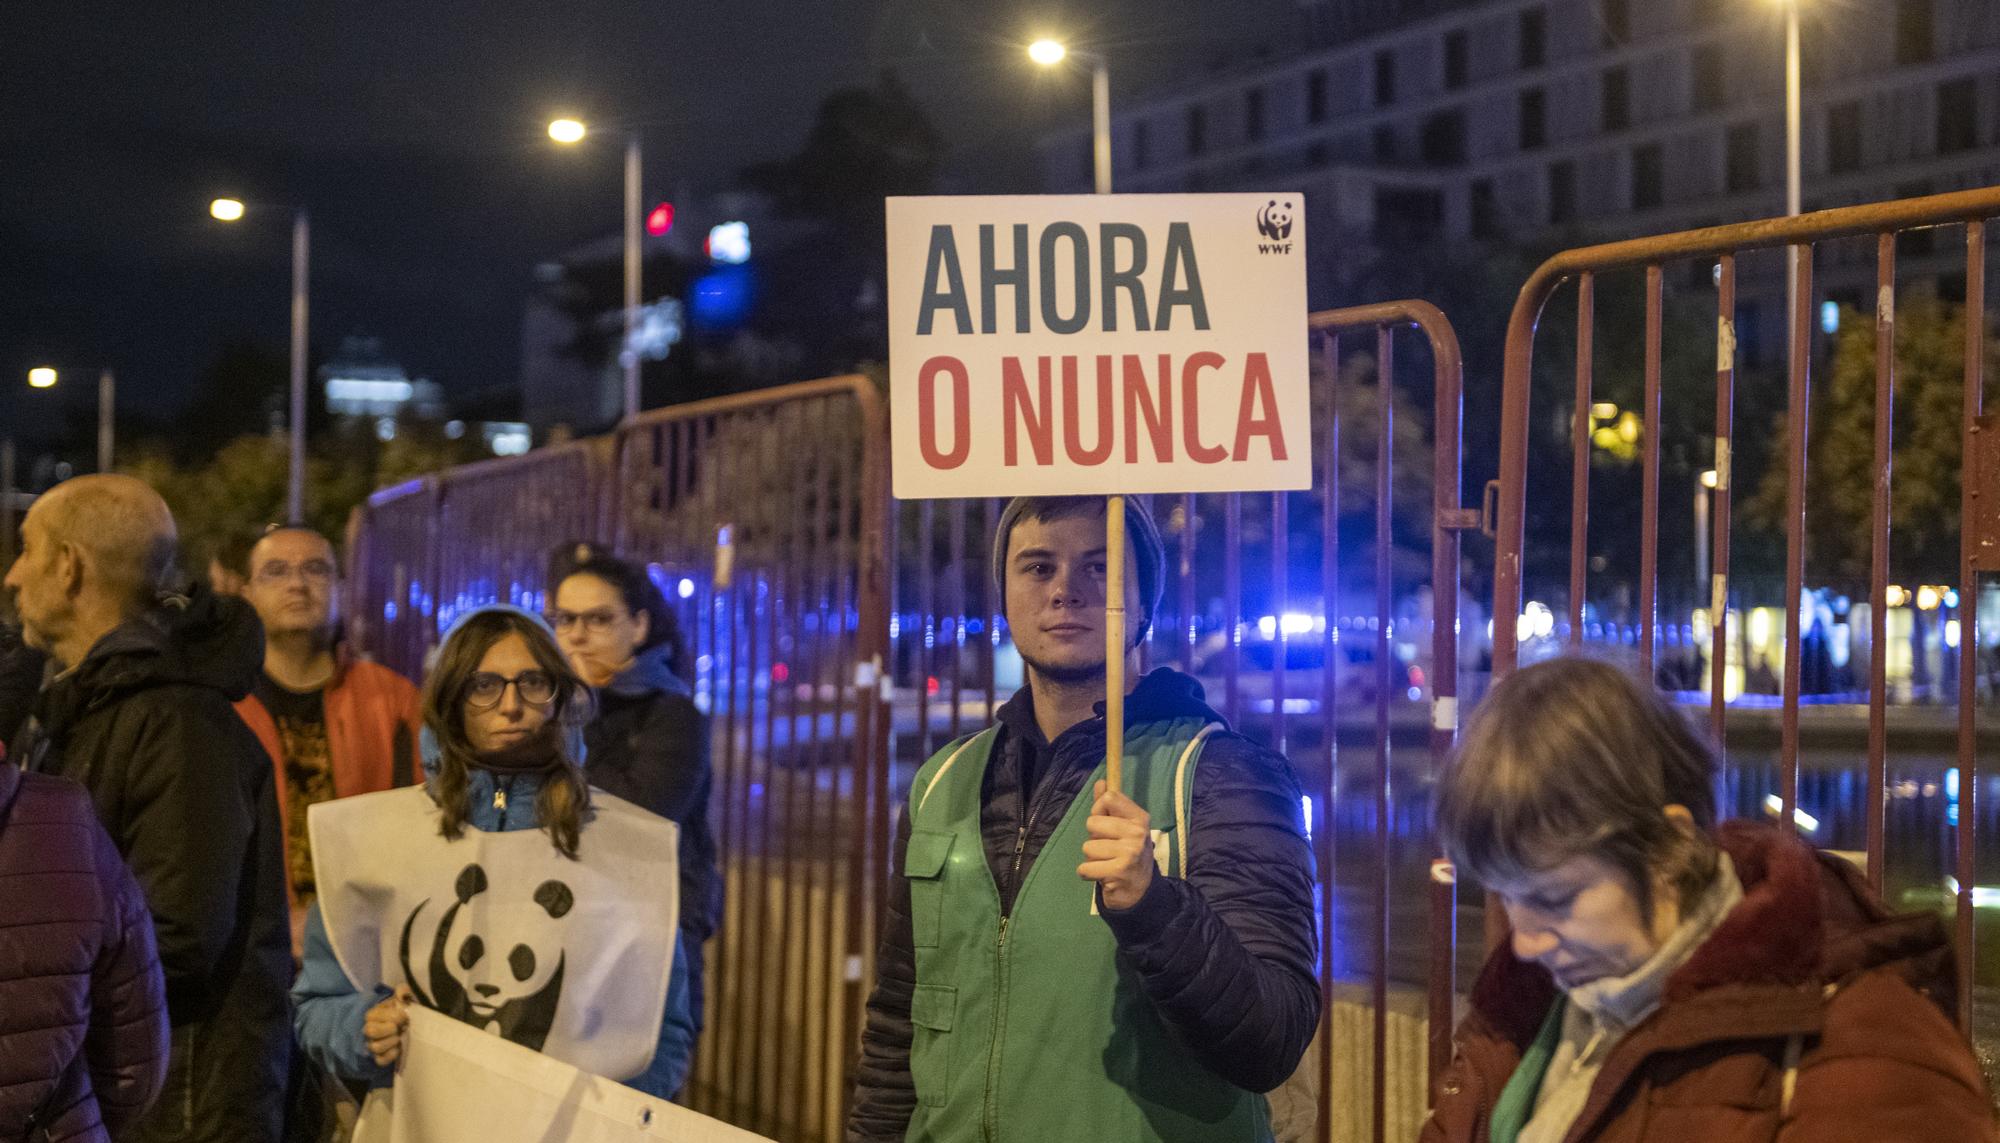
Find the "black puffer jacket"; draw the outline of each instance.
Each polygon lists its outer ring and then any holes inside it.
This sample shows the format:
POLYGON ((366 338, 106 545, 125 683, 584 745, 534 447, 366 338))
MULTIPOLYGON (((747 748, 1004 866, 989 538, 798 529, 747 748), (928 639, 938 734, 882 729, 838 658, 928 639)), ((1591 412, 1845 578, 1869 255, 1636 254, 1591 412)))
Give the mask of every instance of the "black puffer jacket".
POLYGON ((190 599, 175 598, 103 637, 78 665, 44 688, 22 754, 31 769, 67 776, 88 788, 99 818, 144 891, 155 927, 172 1029, 168 1078, 161 1099, 139 1128, 140 1138, 247 1143, 277 1139, 290 1040, 287 992, 292 970, 280 827, 269 758, 230 704, 245 695, 263 660, 262 628, 249 603, 200 590, 190 599))
POLYGON ((143 895, 94 815, 87 793, 73 783, 0 765, 0 1139, 60 1140, 69 1143, 109 1143, 156 1099, 166 1071, 169 1033, 160 972, 143 895))
POLYGON ((41 652, 24 645, 19 629, 0 621, 0 751, 11 750, 15 744, 18 731, 24 726, 32 712, 36 695, 42 683, 45 659, 41 652))
POLYGON ((661 645, 639 655, 633 664, 597 693, 598 711, 585 730, 585 772, 591 784, 680 825, 681 928, 700 941, 715 932, 722 898, 715 841, 707 819, 712 785, 707 721, 694 704, 688 687, 667 665, 668 647, 661 645))
MULTIPOLYGON (((1286 759, 1226 730, 1207 739, 1194 775, 1189 873, 1185 881, 1157 877, 1137 906, 1104 917, 1153 1002, 1196 1060, 1227 1081, 1252 1091, 1270 1091, 1291 1075, 1314 1033, 1319 1011, 1313 902, 1314 864, 1305 834, 1298 782, 1286 759)), ((1025 688, 997 712, 1001 729, 982 786, 984 850, 1005 910, 1011 910, 1017 880, 1010 875, 1017 839, 1023 843, 1022 871, 1032 865, 1063 815, 1059 811, 1039 814, 1033 831, 1022 835, 1030 806, 1067 807, 1104 756, 1103 712, 1046 743, 1036 722, 1031 697, 1025 688)), ((869 1001, 848 1138, 853 1143, 902 1140, 916 1101, 909 1070, 910 1004, 915 975, 908 881, 901 876, 910 831, 906 812, 899 825, 889 912, 876 965, 878 981, 869 1001)), ((1127 726, 1187 717, 1223 722, 1205 703, 1199 682, 1176 671, 1161 668, 1144 677, 1126 701, 1127 726)), ((1081 854, 1050 857, 1072 865, 1081 854)))

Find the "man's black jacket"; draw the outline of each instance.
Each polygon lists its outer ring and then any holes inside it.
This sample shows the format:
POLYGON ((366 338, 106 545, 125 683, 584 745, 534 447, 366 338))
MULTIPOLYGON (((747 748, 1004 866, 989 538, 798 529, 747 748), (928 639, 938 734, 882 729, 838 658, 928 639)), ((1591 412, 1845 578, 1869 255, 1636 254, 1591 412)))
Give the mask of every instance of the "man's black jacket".
POLYGON ((100 819, 144 891, 154 923, 173 1032, 167 1088, 140 1130, 144 1138, 253 1141, 276 1139, 290 1042, 287 996, 292 970, 281 833, 270 759, 230 704, 246 694, 263 661, 263 629, 248 602, 199 590, 191 599, 175 599, 103 636, 77 666, 54 678, 41 693, 21 757, 30 768, 71 778, 88 788, 100 819))
MULTIPOLYGON (((1257 1093, 1274 1089, 1292 1073, 1314 1033, 1319 1010, 1313 904, 1314 864, 1305 834, 1298 781, 1286 759, 1226 730, 1208 737, 1196 768, 1190 818, 1190 862, 1185 882, 1156 876, 1143 899, 1130 910, 1104 912, 1118 945, 1162 1017, 1197 1061, 1230 1082, 1257 1093)), ((1030 866, 1104 755, 1103 712, 1046 742, 1036 723, 1031 696, 1024 688, 997 713, 1000 732, 983 781, 981 823, 984 848, 1004 910, 1011 910, 1018 881, 1012 874, 1016 841, 1024 841, 1022 872, 1030 866)), ((908 881, 901 876, 910 827, 907 812, 898 826, 894 880, 864 1032, 854 1104, 847 1130, 849 1143, 902 1140, 916 1102, 908 1064, 912 1035, 909 1017, 915 970, 908 881)), ((1126 701, 1127 726, 1193 716, 1221 723, 1194 678, 1162 668, 1146 676, 1126 701)), ((1079 854, 1050 854, 1048 859, 1073 867, 1079 854)))

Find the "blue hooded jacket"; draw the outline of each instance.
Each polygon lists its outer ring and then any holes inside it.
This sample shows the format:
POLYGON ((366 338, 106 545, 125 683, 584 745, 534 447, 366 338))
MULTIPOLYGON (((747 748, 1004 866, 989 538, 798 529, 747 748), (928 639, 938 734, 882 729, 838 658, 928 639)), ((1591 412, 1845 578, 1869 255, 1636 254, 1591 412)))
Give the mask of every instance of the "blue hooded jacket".
MULTIPOLYGON (((357 992, 335 957, 316 901, 307 915, 302 969, 293 987, 294 1028, 299 1044, 315 1062, 341 1076, 366 1081, 373 1087, 387 1087, 393 1080, 393 1068, 376 1065, 362 1033, 366 1012, 393 992, 379 983, 370 993, 357 992)), ((647 1070, 621 1082, 658 1098, 671 1098, 683 1087, 698 1034, 691 1014, 685 942, 677 940, 658 1047, 647 1070)), ((534 807, 542 782, 541 775, 500 775, 475 769, 468 774, 468 826, 488 832, 538 828, 534 807), (505 793, 504 806, 495 808, 495 793, 505 793)), ((422 734, 422 757, 427 786, 433 789, 441 753, 428 727, 422 734)))

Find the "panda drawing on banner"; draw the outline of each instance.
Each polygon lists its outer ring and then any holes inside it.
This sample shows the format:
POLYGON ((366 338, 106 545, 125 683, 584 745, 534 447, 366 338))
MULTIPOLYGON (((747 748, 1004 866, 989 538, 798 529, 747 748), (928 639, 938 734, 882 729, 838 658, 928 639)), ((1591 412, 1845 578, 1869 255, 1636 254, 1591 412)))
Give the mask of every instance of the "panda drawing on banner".
POLYGON ((457 840, 440 836, 437 809, 421 786, 322 802, 309 810, 309 825, 321 887, 319 904, 333 954, 355 990, 385 995, 406 984, 418 1004, 495 1037, 616 1082, 645 1072, 658 1045, 678 929, 678 827, 600 790, 591 791, 592 819, 576 859, 562 856, 539 830, 488 832, 468 825, 457 840))
POLYGON ((484 868, 475 862, 459 872, 454 889, 456 900, 441 912, 422 971, 412 964, 412 932, 431 903, 428 898, 413 909, 401 932, 400 957, 403 972, 418 1000, 425 1006, 535 1051, 542 1050, 562 995, 565 959, 561 921, 574 906, 574 894, 562 880, 544 880, 525 901, 494 900, 484 868))

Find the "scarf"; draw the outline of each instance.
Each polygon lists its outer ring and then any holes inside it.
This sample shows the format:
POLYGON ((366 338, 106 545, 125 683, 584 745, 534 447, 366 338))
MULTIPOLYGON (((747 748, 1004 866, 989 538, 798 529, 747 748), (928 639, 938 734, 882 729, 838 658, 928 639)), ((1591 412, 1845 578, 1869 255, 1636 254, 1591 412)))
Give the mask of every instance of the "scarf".
POLYGON ((560 748, 560 728, 552 721, 514 743, 496 750, 473 753, 472 766, 502 775, 550 774, 562 770, 566 760, 560 748))

